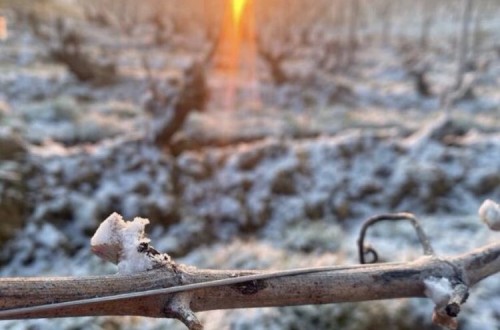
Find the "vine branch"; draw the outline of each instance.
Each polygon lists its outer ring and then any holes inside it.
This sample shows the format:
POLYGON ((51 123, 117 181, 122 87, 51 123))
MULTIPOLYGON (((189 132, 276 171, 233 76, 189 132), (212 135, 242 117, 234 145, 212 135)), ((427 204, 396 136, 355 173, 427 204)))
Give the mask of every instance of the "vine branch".
MULTIPOLYGON (((430 297, 436 304, 433 317, 434 322, 450 329, 457 329, 456 317, 467 298, 469 289, 486 277, 500 272, 500 241, 458 256, 442 258, 436 256, 413 214, 393 214, 370 218, 362 228, 359 241, 360 257, 365 252, 363 240, 367 228, 376 222, 389 219, 409 219, 414 225, 424 248, 425 255, 412 262, 368 264, 295 269, 279 271, 251 271, 198 269, 174 263, 167 255, 159 253, 148 245, 148 240, 141 236, 137 241, 138 247, 137 251, 157 264, 150 270, 123 274, 88 277, 60 277, 0 278, 0 319, 9 319, 117 315, 133 315, 164 318, 178 318, 189 328, 199 330, 203 328, 194 313, 200 311, 223 309, 319 304, 413 297, 430 297), (434 287, 443 283, 449 286, 448 291, 438 292, 434 287)), ((485 210, 482 206, 480 215, 490 228, 498 228, 497 223, 500 219, 498 204, 489 201, 491 207, 485 210)), ((116 242, 112 244, 92 246, 93 250, 108 260, 115 260, 116 242)), ((100 242, 94 235, 93 242, 100 242)))

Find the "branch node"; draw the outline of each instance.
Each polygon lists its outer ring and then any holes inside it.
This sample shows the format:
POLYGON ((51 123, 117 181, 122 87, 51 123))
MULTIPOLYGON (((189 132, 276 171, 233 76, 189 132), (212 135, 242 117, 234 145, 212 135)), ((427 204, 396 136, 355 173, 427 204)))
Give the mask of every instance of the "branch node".
POLYGON ((468 286, 459 281, 451 281, 446 278, 434 278, 432 277, 424 281, 426 288, 425 294, 434 301, 436 305, 434 309, 432 320, 434 324, 442 326, 448 329, 457 329, 458 325, 456 318, 460 312, 461 306, 468 299, 468 286), (450 283, 454 282, 453 285, 450 283))
POLYGON ((424 255, 435 255, 434 251, 426 234, 420 225, 419 221, 413 214, 409 213, 395 213, 393 214, 387 214, 379 215, 372 217, 368 219, 363 223, 357 243, 358 243, 358 250, 360 263, 363 264, 367 263, 365 255, 369 253, 373 255, 373 259, 370 263, 374 263, 378 261, 378 254, 374 248, 368 245, 365 245, 364 242, 366 235, 367 229, 371 226, 378 222, 388 220, 392 221, 409 220, 414 228, 419 239, 420 243, 423 247, 424 255))
POLYGON ((469 295, 468 289, 470 289, 466 285, 462 283, 457 283, 454 287, 450 298, 447 305, 446 304, 445 310, 448 316, 452 317, 456 317, 460 311, 460 306, 465 303, 469 295))
POLYGON ((192 293, 186 292, 182 292, 173 296, 173 298, 167 302, 164 308, 164 313, 167 318, 174 318, 179 320, 185 324, 189 330, 203 330, 203 325, 198 319, 193 311, 191 310, 190 305, 192 293))
POLYGON ((451 317, 457 317, 460 311, 460 305, 456 303, 451 303, 446 306, 445 309, 446 314, 451 317))

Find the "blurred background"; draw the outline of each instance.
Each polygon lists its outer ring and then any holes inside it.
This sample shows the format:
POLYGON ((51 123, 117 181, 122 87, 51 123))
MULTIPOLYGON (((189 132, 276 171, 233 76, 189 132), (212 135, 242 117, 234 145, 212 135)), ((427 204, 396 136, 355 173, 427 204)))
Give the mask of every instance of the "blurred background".
MULTIPOLYGON (((405 211, 417 214, 439 255, 455 255, 499 239, 477 220, 477 210, 485 198, 500 200, 500 4, 497 0, 183 0, 0 0, 0 276, 99 275, 117 271, 90 253, 89 241, 100 222, 115 210, 129 220, 139 216, 151 219, 148 233, 154 246, 180 262, 201 268, 276 269, 357 263, 356 238, 361 220, 380 213, 405 211)), ((208 329, 437 329, 431 325, 432 304, 423 298, 363 303, 205 312, 199 314, 208 329)), ((91 317, 51 320, 0 321, 2 329, 184 329, 177 321, 127 317, 91 317)), ((475 287, 459 318, 461 329, 500 329, 500 283, 495 276, 475 287)), ((413 260, 422 253, 410 224, 380 224, 371 231, 367 240, 379 251, 382 261, 413 260)))

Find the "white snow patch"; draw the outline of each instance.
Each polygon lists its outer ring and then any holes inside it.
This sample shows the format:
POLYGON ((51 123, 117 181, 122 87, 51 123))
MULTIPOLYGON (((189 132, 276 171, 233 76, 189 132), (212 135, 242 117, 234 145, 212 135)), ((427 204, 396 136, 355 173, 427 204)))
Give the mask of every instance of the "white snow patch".
POLYGON ((452 291, 453 290, 450 281, 446 278, 442 278, 430 277, 424 280, 425 288, 424 292, 427 297, 433 300, 436 305, 441 305, 446 303, 450 299, 452 291))
POLYGON ((55 227, 48 223, 44 223, 38 230, 37 234, 35 238, 42 246, 54 249, 58 247, 65 239, 63 234, 55 227))
POLYGON ((482 204, 478 211, 480 218, 487 224, 489 228, 496 231, 500 231, 500 205, 489 199, 487 199, 482 204))
POLYGON ((117 213, 113 213, 101 224, 94 235, 91 240, 92 251, 104 260, 110 261, 118 265, 118 272, 124 274, 134 273, 148 270, 153 268, 154 264, 154 260, 147 255, 138 251, 138 248, 141 243, 149 243, 150 240, 144 236, 145 225, 149 224, 149 220, 137 217, 132 221, 124 221, 121 215, 117 213))

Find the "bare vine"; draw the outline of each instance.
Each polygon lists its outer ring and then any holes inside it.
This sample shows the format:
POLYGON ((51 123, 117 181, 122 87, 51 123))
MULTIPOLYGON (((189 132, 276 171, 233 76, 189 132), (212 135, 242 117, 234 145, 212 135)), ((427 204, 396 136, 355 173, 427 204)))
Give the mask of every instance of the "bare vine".
MULTIPOLYGON (((458 325, 457 319, 462 305, 466 302, 470 288, 485 278, 500 272, 500 243, 494 243, 459 256, 445 258, 436 256, 423 230, 414 215, 407 213, 379 215, 367 220, 362 227, 358 244, 362 264, 367 251, 377 256, 374 249, 368 250, 363 242, 368 228, 378 222, 386 220, 394 221, 409 220, 414 227, 424 250, 424 256, 412 262, 393 262, 344 266, 332 266, 272 271, 207 270, 176 264, 165 254, 161 254, 150 246, 142 228, 134 252, 150 261, 148 270, 125 274, 89 277, 31 278, 0 278, 0 291, 2 295, 0 302, 0 319, 8 319, 112 315, 136 315, 179 319, 190 329, 204 329, 194 312, 219 309, 319 304, 413 297, 429 297, 436 303, 432 318, 433 322, 449 329, 456 329, 458 325), (435 290, 437 286, 448 287, 448 290, 435 290), (130 292, 132 286, 136 291, 130 292)), ((494 231, 500 229, 500 206, 488 199, 479 210, 480 217, 494 231)), ((124 255, 119 249, 125 249, 124 244, 115 238, 115 241, 95 243, 92 250, 107 260, 116 261, 115 257, 124 255)), ((127 226, 118 214, 113 214, 101 226, 113 217, 127 226)), ((148 220, 138 218, 147 225, 148 220)))

